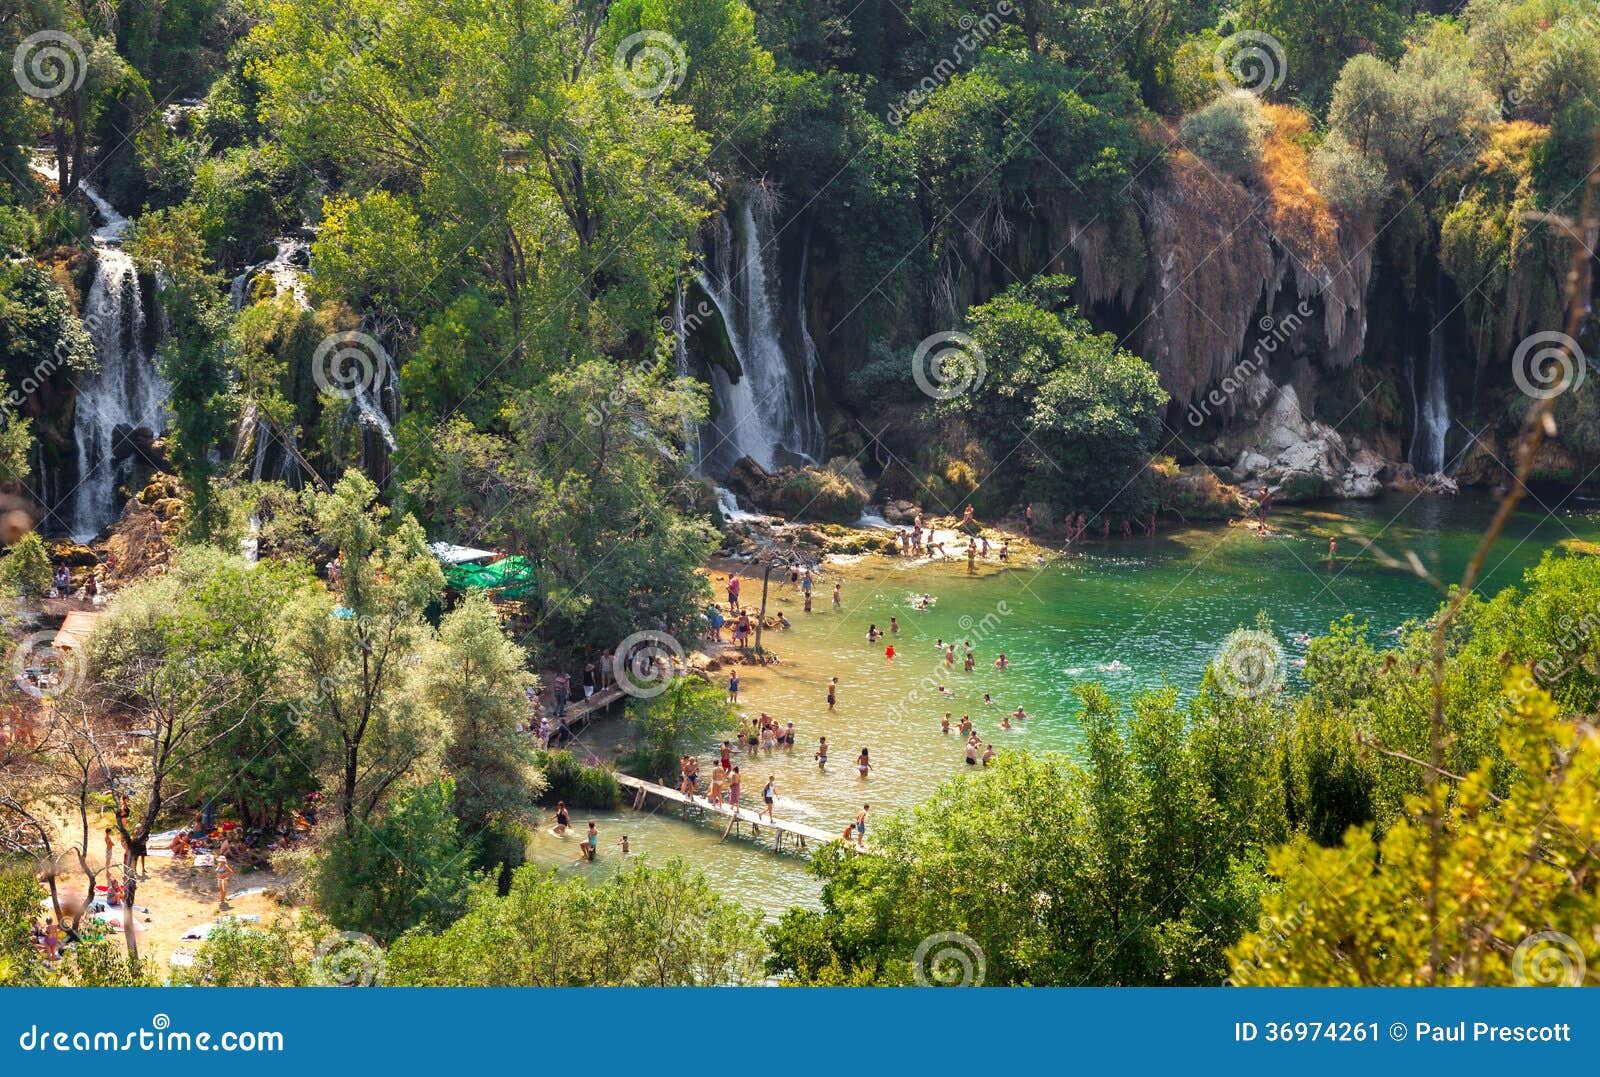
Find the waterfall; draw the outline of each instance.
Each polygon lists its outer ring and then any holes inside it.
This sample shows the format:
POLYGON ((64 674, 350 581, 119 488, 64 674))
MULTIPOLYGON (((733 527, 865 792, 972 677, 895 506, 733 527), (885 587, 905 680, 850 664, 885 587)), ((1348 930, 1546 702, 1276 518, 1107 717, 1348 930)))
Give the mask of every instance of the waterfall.
MULTIPOLYGON (((274 239, 274 256, 248 267, 232 279, 229 290, 231 306, 237 312, 249 304, 251 286, 263 273, 271 276, 278 293, 292 295, 297 308, 309 308, 303 266, 308 259, 309 246, 304 239, 286 236, 274 239)), ((250 459, 250 480, 258 482, 268 478, 293 483, 299 477, 289 445, 274 458, 268 458, 272 442, 280 439, 278 432, 261 420, 253 403, 245 407, 236 439, 235 461, 250 459)), ((293 431, 285 431, 281 437, 293 440, 293 431)))
POLYGON ((803 273, 794 292, 795 310, 785 311, 770 191, 754 184, 740 205, 718 216, 709 249, 704 251, 698 282, 721 315, 728 341, 742 374, 735 380, 719 364, 711 363, 711 379, 718 403, 718 415, 703 432, 702 467, 725 469, 746 455, 768 470, 793 462, 815 462, 825 446, 815 406, 813 380, 815 349, 804 326, 803 273), (800 328, 789 336, 795 346, 785 348, 785 315, 800 328))
MULTIPOLYGON (((691 376, 687 340, 693 328, 686 315, 686 299, 685 290, 681 284, 675 291, 672 323, 674 336, 673 343, 677 375, 687 378, 691 376)), ((703 470, 701 434, 695 423, 686 422, 685 442, 691 467, 697 472, 703 470)), ((697 318, 693 326, 698 327, 699 322, 697 318)))
POLYGON ((1408 358, 1408 379, 1411 383, 1416 423, 1408 459, 1419 474, 1435 474, 1443 471, 1445 466, 1446 437, 1450 424, 1447 380, 1445 370, 1443 328, 1437 325, 1429 332, 1427 361, 1420 382, 1408 358))
POLYGON ((169 388, 155 366, 153 343, 159 332, 160 307, 154 307, 156 322, 152 326, 133 260, 119 247, 131 224, 85 181, 78 187, 98 211, 105 223, 92 234, 97 257, 95 275, 84 305, 84 323, 94 343, 99 370, 78 382, 73 422, 77 461, 77 485, 55 512, 76 541, 87 542, 116 518, 116 486, 131 476, 134 456, 139 451, 135 435, 141 433, 153 438, 166 427, 169 388))

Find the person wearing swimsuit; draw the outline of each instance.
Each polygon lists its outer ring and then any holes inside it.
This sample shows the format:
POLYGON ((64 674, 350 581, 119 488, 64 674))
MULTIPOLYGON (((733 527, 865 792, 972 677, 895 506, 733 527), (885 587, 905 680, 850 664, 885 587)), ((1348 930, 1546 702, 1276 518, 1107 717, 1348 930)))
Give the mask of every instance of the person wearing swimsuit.
POLYGON ((859 775, 862 779, 867 778, 871 767, 868 748, 862 747, 857 763, 859 775))
POLYGON ((558 801, 555 818, 555 830, 558 835, 564 834, 570 823, 570 817, 567 809, 563 801, 558 801))

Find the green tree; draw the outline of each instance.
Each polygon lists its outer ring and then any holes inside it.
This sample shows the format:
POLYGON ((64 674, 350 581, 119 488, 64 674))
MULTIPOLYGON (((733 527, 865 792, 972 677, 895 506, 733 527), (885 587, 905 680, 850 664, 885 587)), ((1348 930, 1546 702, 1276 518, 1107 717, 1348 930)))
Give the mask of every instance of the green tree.
POLYGON ((1102 505, 1137 495, 1135 481, 1155 446, 1166 396, 1154 371, 1137 356, 1118 347, 1114 334, 1096 333, 1069 300, 1070 278, 1050 276, 1013 286, 999 297, 967 311, 967 325, 973 346, 972 369, 945 375, 952 381, 971 384, 971 390, 944 405, 964 417, 987 442, 992 459, 1020 461, 1025 495, 1061 505, 1102 505), (977 362, 986 369, 978 380, 977 362))
POLYGON ((319 540, 340 552, 342 603, 322 589, 310 589, 291 603, 281 623, 283 674, 280 683, 281 696, 299 717, 307 739, 335 788, 347 838, 355 832, 357 822, 373 815, 395 785, 426 757, 436 754, 444 737, 439 717, 418 692, 419 670, 415 661, 433 641, 423 613, 442 593, 443 577, 418 524, 408 515, 386 536, 381 527, 388 510, 375 504, 376 488, 360 472, 347 472, 329 493, 309 492, 308 501, 319 540))
POLYGON ((592 885, 582 879, 558 879, 554 873, 526 866, 516 870, 509 893, 500 898, 487 882, 474 889, 466 914, 439 934, 412 933, 394 942, 387 959, 388 983, 409 986, 735 986, 757 982, 763 950, 759 930, 760 915, 719 897, 703 876, 676 858, 658 867, 639 857, 630 857, 612 877, 592 885))
POLYGON ((419 924, 439 928, 454 921, 464 908, 471 879, 472 850, 461 834, 452 808, 456 795, 450 779, 401 790, 379 817, 330 836, 316 854, 313 886, 316 908, 340 928, 367 933, 382 941, 391 939, 419 924))
POLYGON ((187 518, 195 538, 206 541, 220 522, 213 491, 213 477, 218 473, 217 448, 236 428, 237 415, 226 351, 229 313, 220 293, 220 279, 208 271, 197 214, 188 208, 150 213, 141 218, 129 246, 136 259, 163 277, 162 308, 167 328, 157 357, 170 388, 172 461, 183 480, 193 507, 187 518))
POLYGON ((1326 101, 1344 61, 1359 54, 1370 54, 1393 59, 1400 51, 1410 5, 1409 0, 1245 0, 1232 12, 1226 29, 1269 34, 1282 50, 1273 63, 1284 79, 1279 95, 1303 97, 1319 109, 1326 101))
POLYGON ((732 732, 739 723, 738 710, 729 703, 724 688, 695 676, 683 676, 670 679, 657 696, 631 703, 630 713, 638 729, 641 743, 629 765, 638 769, 633 772, 665 777, 668 784, 676 784, 678 756, 684 751, 696 750, 732 732))
POLYGON ((0 577, 27 597, 38 598, 46 594, 53 585, 53 571, 50 557, 37 533, 29 530, 7 550, 4 560, 0 562, 0 577))
POLYGON ((1192 152, 1223 172, 1238 176, 1253 175, 1260 163, 1264 133, 1268 126, 1258 97, 1245 91, 1238 91, 1217 98, 1195 113, 1185 118, 1181 128, 1181 138, 1192 152))
POLYGON ((627 369, 592 361, 552 377, 520 400, 510 416, 511 437, 476 433, 464 421, 451 424, 439 439, 437 477, 413 488, 462 533, 535 558, 542 609, 541 630, 557 660, 592 655, 645 628, 680 631, 695 619, 707 584, 696 570, 710 550, 711 530, 679 507, 693 497, 683 458, 684 430, 705 416, 704 389, 661 368, 627 369))
POLYGON ((1338 848, 1320 848, 1303 839, 1281 848, 1272 856, 1272 871, 1284 884, 1264 900, 1263 928, 1232 948, 1233 982, 1254 985, 1494 985, 1597 982, 1582 960, 1600 913, 1600 900, 1586 881, 1595 874, 1600 824, 1589 778, 1600 764, 1600 743, 1587 726, 1561 721, 1557 706, 1543 692, 1518 693, 1515 674, 1500 698, 1516 707, 1500 734, 1498 758, 1487 757, 1456 786, 1456 794, 1437 820, 1430 817, 1425 799, 1413 798, 1399 823, 1379 838, 1370 827, 1353 831, 1338 848), (1430 879, 1448 889, 1429 901, 1430 879), (1513 781, 1503 785, 1501 758, 1510 765, 1513 781))
POLYGON ((486 852, 497 856, 504 845, 515 842, 520 828, 536 821, 535 800, 545 784, 534 759, 534 740, 520 727, 530 708, 524 690, 537 685, 537 679, 526 670, 527 654, 504 634, 496 608, 482 592, 472 592, 441 622, 437 646, 428 652, 421 676, 421 690, 430 707, 442 715, 450 730, 442 762, 454 785, 454 811, 465 835, 479 840, 486 852))

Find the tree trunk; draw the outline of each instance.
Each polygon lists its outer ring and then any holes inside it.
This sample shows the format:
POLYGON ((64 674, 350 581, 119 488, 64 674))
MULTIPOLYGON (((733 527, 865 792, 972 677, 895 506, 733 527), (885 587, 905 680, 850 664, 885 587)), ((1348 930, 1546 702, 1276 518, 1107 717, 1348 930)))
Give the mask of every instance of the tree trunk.
POLYGON ((134 908, 137 888, 137 876, 130 866, 125 872, 126 878, 124 916, 124 930, 125 946, 133 969, 137 971, 139 958, 135 924, 134 908))

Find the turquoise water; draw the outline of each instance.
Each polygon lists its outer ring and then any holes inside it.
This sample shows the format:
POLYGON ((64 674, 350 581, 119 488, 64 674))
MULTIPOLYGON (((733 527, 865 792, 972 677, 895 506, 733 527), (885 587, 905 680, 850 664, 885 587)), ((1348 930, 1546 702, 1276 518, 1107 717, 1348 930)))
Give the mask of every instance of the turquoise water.
MULTIPOLYGON (((1089 545, 1039 566, 1026 554, 1009 569, 968 576, 964 560, 932 564, 877 558, 826 569, 815 614, 801 615, 798 592, 775 583, 768 607, 785 609, 796 627, 766 636, 781 665, 742 671, 741 707, 751 718, 764 711, 797 727, 797 748, 740 758, 747 804, 771 774, 778 784, 778 814, 839 832, 865 802, 879 817, 925 798, 939 781, 967 770, 959 734, 941 735, 939 717, 970 715, 980 735, 1000 753, 1022 749, 1074 751, 1080 740, 1073 688, 1094 679, 1123 695, 1169 684, 1189 694, 1229 633, 1267 613, 1290 663, 1305 652, 1294 637, 1319 634, 1347 611, 1369 622, 1376 634, 1432 612, 1443 598, 1437 587, 1408 569, 1387 563, 1413 553, 1437 579, 1458 580, 1494 507, 1487 499, 1462 497, 1350 503, 1274 512, 1275 537, 1263 538, 1244 528, 1202 528, 1089 545), (960 646, 954 667, 945 667, 935 642, 972 640, 977 668, 964 673, 960 646), (824 773, 812 761, 820 735, 830 739, 830 763, 824 773), (868 625, 887 630, 891 616, 899 620, 899 634, 868 644, 868 625), (831 715, 825 706, 827 680, 839 677, 838 707, 831 715), (834 579, 843 583, 843 608, 835 613, 826 599, 834 579), (869 748, 873 769, 864 780, 854 767, 861 747, 869 748), (1005 731, 999 719, 1020 705, 1030 717, 1005 731), (934 602, 921 612, 912 604, 925 592, 934 602), (1012 664, 1003 672, 992 665, 1002 651, 1012 664), (1338 557, 1328 561, 1329 536, 1338 538, 1338 557)), ((815 901, 816 885, 798 861, 720 839, 721 830, 656 816, 638 850, 655 855, 685 855, 700 863, 720 888, 765 908, 815 901)), ((1535 502, 1516 515, 1486 562, 1482 590, 1493 591, 1519 581, 1523 571, 1561 539, 1600 540, 1600 519, 1570 509, 1549 513, 1535 502)), ((607 822, 618 827, 634 825, 626 814, 607 822)), ((555 855, 535 849, 535 858, 556 862, 555 855)))

